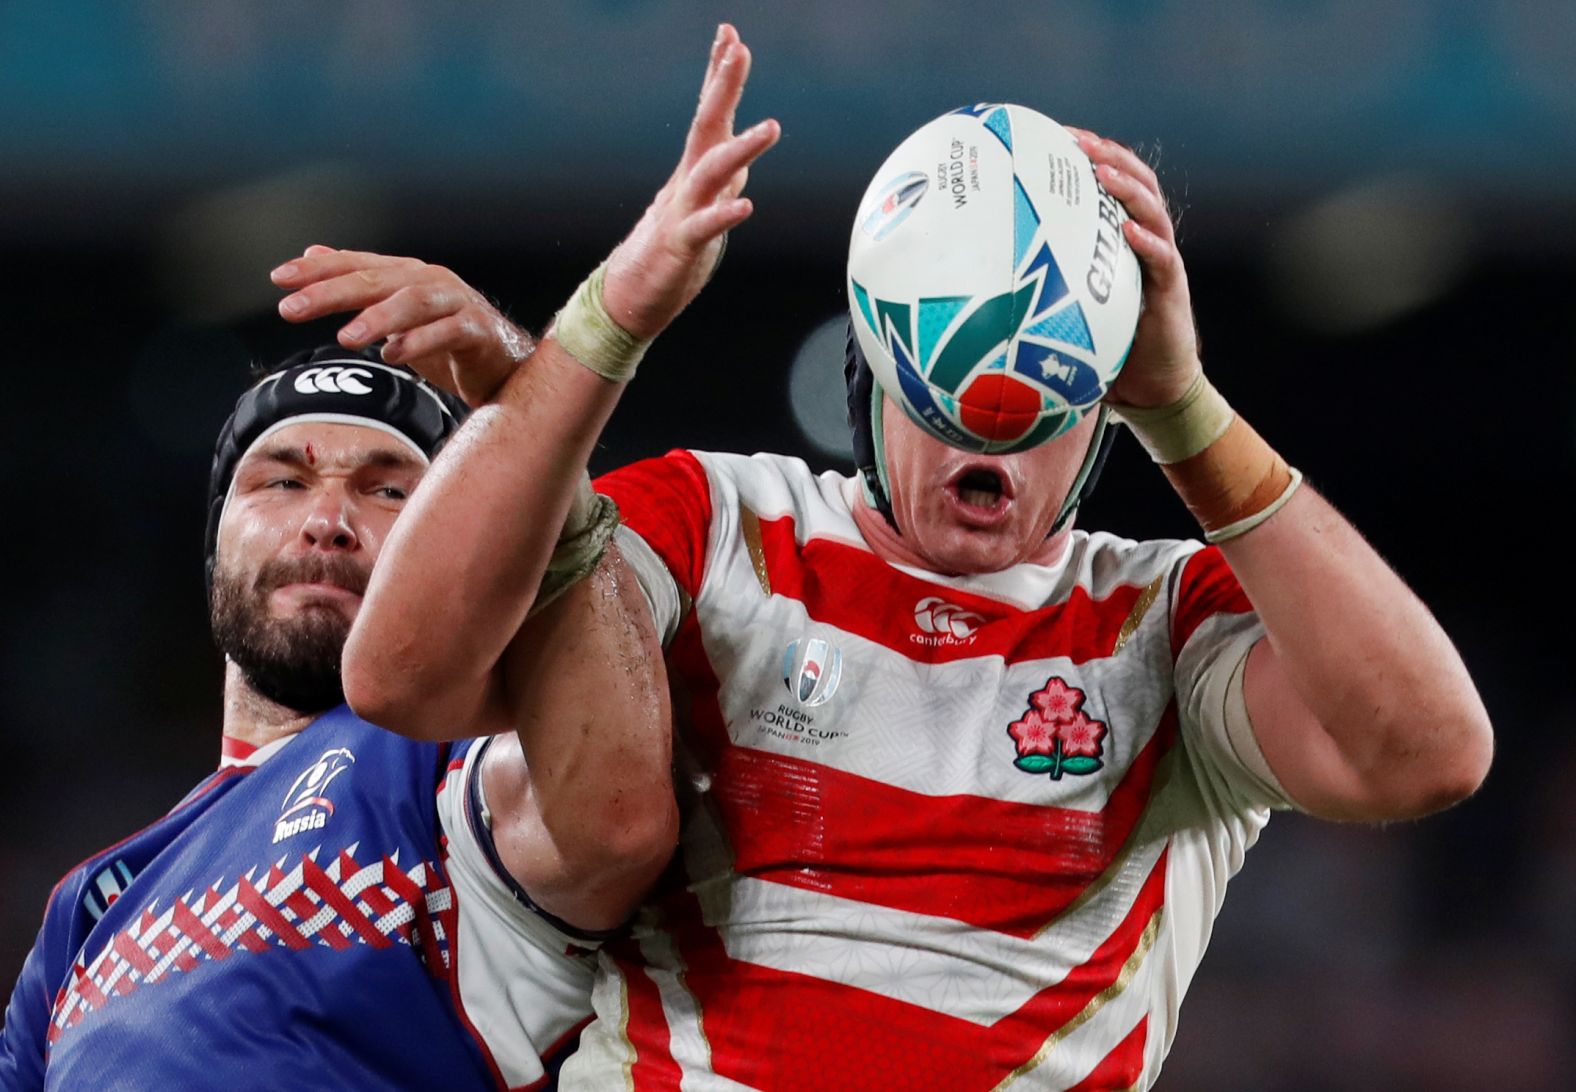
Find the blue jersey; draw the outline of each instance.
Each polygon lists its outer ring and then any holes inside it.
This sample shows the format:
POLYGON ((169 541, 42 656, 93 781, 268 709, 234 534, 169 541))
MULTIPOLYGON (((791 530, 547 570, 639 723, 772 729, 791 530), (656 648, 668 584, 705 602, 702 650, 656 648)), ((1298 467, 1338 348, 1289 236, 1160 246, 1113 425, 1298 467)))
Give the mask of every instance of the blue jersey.
MULTIPOLYGON (((444 812, 442 797, 477 791, 471 744, 419 744, 378 729, 341 706, 242 763, 227 765, 203 781, 165 818, 75 868, 56 888, 6 1013, 0 1062, 0 1088, 407 1088, 482 1089, 544 1083, 541 1060, 577 1029, 590 972, 585 955, 512 901, 506 878, 470 869, 477 895, 465 922, 450 867, 450 827, 458 825, 470 860, 478 860, 475 823, 476 801, 444 812), (500 1006, 530 1005, 530 991, 486 983, 488 959, 474 954, 468 992, 488 995, 468 1008, 456 959, 467 934, 490 945, 532 948, 533 967, 499 959, 513 974, 550 978, 541 1013, 513 1014, 500 1006)), ((481 830, 481 848, 491 850, 490 833, 481 830)))

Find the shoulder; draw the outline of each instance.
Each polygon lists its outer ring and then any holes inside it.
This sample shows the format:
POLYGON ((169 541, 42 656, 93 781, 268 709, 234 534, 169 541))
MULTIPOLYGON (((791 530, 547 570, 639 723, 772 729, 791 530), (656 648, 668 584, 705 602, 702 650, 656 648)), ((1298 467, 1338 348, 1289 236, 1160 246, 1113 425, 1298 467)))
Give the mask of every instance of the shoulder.
POLYGON ((843 507, 841 485, 846 476, 832 472, 816 474, 802 458, 763 452, 747 455, 732 453, 692 452, 691 454, 705 471, 714 491, 719 497, 736 498, 764 516, 785 514, 814 505, 831 503, 843 507))
POLYGON ((833 470, 817 474, 800 458, 769 453, 739 454, 694 453, 712 485, 715 532, 721 537, 753 521, 791 527, 800 544, 813 537, 829 537, 851 541, 861 541, 849 508, 850 478, 833 470))
POLYGON ((1095 598, 1102 598, 1117 587, 1146 586, 1157 581, 1164 583, 1180 571, 1189 559, 1205 547, 1198 541, 1168 539, 1136 540, 1101 531, 1091 532, 1075 531, 1072 536, 1067 565, 1074 582, 1095 598))

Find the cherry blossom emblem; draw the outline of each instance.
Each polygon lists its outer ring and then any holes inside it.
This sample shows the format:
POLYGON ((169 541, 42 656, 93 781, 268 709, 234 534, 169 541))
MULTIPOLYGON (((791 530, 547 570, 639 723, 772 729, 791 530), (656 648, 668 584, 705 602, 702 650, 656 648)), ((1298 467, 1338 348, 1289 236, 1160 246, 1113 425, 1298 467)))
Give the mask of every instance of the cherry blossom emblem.
POLYGON ((1043 688, 1029 694, 1030 707, 1020 719, 1010 724, 1007 730, 1015 743, 1018 753, 1014 763, 1019 769, 1032 774, 1047 773, 1055 781, 1065 774, 1086 775, 1102 769, 1102 742, 1108 731, 1106 724, 1091 718, 1081 710, 1086 694, 1059 677, 1051 677, 1043 688))

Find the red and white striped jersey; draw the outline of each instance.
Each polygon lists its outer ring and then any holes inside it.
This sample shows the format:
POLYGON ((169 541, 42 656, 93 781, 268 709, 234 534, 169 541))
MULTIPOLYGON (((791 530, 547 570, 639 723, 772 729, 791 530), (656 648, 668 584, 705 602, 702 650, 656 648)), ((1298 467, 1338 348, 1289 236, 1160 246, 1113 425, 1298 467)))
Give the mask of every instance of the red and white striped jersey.
POLYGON ((1219 551, 1184 542, 1137 542, 1077 531, 1059 564, 948 578, 883 562, 863 542, 849 511, 862 501, 852 478, 813 474, 797 459, 674 452, 599 480, 624 515, 618 543, 644 586, 668 645, 680 731, 676 749, 683 832, 674 867, 624 940, 603 948, 593 1000, 597 1016, 561 1075, 564 1089, 1036 1089, 1149 1088, 1173 1037, 1180 1000, 1202 955, 1225 888, 1274 807, 1291 806, 1258 751, 1242 700, 1242 664, 1262 629, 1219 551))

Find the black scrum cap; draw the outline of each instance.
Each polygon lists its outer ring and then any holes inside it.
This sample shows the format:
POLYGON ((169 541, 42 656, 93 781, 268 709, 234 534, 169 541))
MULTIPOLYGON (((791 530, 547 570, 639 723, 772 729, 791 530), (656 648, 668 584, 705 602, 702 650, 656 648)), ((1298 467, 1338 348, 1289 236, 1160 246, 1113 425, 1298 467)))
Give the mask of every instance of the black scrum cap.
POLYGON ((359 353, 333 344, 295 354, 244 393, 218 436, 210 476, 205 550, 207 579, 211 588, 219 524, 230 495, 236 468, 248 451, 269 434, 288 425, 318 421, 372 427, 391 434, 429 461, 462 421, 467 407, 458 399, 434 387, 408 369, 383 363, 375 346, 359 353))

